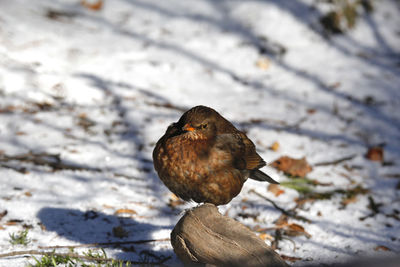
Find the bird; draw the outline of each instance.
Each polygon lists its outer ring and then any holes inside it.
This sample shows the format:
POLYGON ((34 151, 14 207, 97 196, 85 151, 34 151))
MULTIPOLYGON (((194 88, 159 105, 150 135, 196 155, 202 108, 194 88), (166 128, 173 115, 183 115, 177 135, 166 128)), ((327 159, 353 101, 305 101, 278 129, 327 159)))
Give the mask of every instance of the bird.
POLYGON ((192 108, 183 113, 179 120, 168 127, 165 133, 156 144, 153 153, 153 159, 154 167, 159 177, 169 190, 185 201, 193 201, 199 203, 211 203, 217 206, 226 204, 239 194, 245 181, 249 178, 260 181, 264 181, 274 184, 280 184, 259 169, 267 164, 256 151, 254 143, 248 138, 244 132, 240 131, 230 122, 213 109, 205 106, 200 105, 192 108))

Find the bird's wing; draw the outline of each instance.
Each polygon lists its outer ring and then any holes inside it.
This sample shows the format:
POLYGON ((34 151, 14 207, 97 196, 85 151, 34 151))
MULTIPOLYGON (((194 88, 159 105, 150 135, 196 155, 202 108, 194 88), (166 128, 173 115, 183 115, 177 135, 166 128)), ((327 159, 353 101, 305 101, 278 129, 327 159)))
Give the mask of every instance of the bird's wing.
POLYGON ((231 133, 221 134, 217 135, 215 144, 218 149, 230 154, 231 162, 236 169, 243 170, 251 170, 258 169, 266 165, 265 161, 256 153, 255 146, 252 142, 244 133, 240 132, 231 133))
POLYGON ((244 160, 246 163, 246 168, 247 170, 251 170, 258 169, 266 165, 266 163, 256 151, 255 145, 254 144, 244 133, 240 132, 239 134, 244 145, 244 160))

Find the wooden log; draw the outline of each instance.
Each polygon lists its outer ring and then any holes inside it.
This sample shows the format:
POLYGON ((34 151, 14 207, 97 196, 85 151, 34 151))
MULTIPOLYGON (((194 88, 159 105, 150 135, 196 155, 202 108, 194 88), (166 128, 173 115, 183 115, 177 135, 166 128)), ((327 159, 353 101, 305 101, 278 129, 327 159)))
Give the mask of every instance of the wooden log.
POLYGON ((208 203, 187 211, 174 228, 171 234, 171 243, 177 256, 187 265, 194 266, 200 265, 215 266, 274 266, 279 267, 288 266, 280 256, 262 240, 246 227, 233 219, 226 216, 221 215, 215 205, 208 203))

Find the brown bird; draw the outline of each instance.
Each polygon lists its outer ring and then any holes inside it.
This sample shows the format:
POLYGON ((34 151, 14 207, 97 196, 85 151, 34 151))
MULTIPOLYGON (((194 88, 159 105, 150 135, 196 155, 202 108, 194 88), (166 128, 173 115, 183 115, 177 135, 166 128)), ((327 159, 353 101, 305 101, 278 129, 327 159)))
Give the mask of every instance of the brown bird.
POLYGON ((279 183, 258 169, 266 165, 265 161, 257 154, 254 143, 242 132, 236 129, 232 124, 213 109, 205 106, 197 106, 185 112, 177 122, 170 125, 165 133, 157 143, 153 153, 153 158, 155 169, 163 182, 171 191, 184 200, 193 200, 198 203, 206 202, 218 205, 227 204, 233 198, 238 195, 245 181, 250 178, 260 181, 266 181, 275 184, 279 183))

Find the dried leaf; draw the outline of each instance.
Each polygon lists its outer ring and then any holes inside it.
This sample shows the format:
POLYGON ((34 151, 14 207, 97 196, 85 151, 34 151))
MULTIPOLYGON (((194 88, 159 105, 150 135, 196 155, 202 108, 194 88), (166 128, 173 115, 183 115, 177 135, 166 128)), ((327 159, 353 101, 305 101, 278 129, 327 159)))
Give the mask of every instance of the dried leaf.
POLYGON ((308 110, 307 108, 307 113, 311 115, 315 113, 316 111, 316 109, 310 108, 308 110))
POLYGON ((384 158, 384 152, 382 147, 370 147, 366 155, 366 158, 372 161, 376 161, 383 162, 384 158))
POLYGON ((48 102, 42 102, 40 103, 36 102, 32 104, 37 107, 39 110, 44 111, 48 111, 52 109, 53 106, 54 105, 48 102))
POLYGON ((92 120, 87 117, 86 113, 80 113, 78 117, 77 125, 83 128, 85 131, 90 133, 91 131, 91 129, 90 128, 96 125, 96 122, 92 120))
POLYGON ((283 214, 281 214, 281 215, 275 222, 276 225, 279 226, 283 227, 284 226, 288 225, 288 216, 283 214))
POLYGON ((279 150, 280 146, 280 145, 276 140, 270 147, 271 150, 275 151, 279 150))
POLYGON ((289 236, 299 236, 304 235, 308 238, 312 237, 311 236, 308 232, 305 231, 304 227, 298 224, 292 223, 285 228, 284 234, 288 235, 289 236))
POLYGON ((289 228, 294 231, 303 232, 305 231, 303 226, 293 223, 292 223, 288 225, 288 229, 289 228))
POLYGON ((385 246, 381 245, 377 246, 373 249, 376 251, 382 250, 383 251, 391 251, 391 249, 385 246))
POLYGON ((286 192, 278 185, 276 184, 269 184, 268 187, 268 191, 272 193, 277 197, 282 194, 286 192))
POLYGON ((272 166, 278 169, 291 176, 298 177, 305 177, 311 170, 312 172, 312 167, 308 164, 305 158, 297 159, 291 158, 287 156, 283 156, 273 162, 272 166))
POLYGON ((17 219, 12 219, 8 220, 5 224, 6 225, 16 225, 23 222, 23 220, 17 219))
POLYGON ((302 198, 295 198, 294 200, 296 203, 298 208, 299 206, 300 208, 304 206, 305 204, 309 202, 311 203, 317 200, 313 198, 304 197, 300 197, 302 198))
POLYGON ((171 194, 171 196, 169 200, 168 206, 172 208, 174 208, 180 205, 186 204, 185 203, 182 199, 178 198, 175 194, 171 194))
POLYGON ((115 215, 122 214, 137 214, 137 212, 131 209, 119 209, 114 213, 115 215))
POLYGON ((32 196, 32 193, 30 191, 26 191, 24 194, 25 196, 30 197, 32 196))
POLYGON ((274 237, 266 233, 262 233, 258 236, 263 240, 264 240, 264 241, 268 239, 269 240, 271 241, 274 240, 274 237))
POLYGON ((270 66, 271 64, 269 59, 265 57, 258 59, 256 63, 256 66, 261 69, 263 70, 267 70, 270 66))
POLYGON ((300 260, 302 259, 298 257, 294 257, 285 255, 280 254, 282 255, 280 255, 283 260, 293 262, 300 260))
POLYGON ((341 203, 343 206, 347 206, 348 204, 355 203, 358 199, 357 200, 357 195, 353 195, 351 196, 344 196, 341 202, 341 203))
POLYGON ((102 9, 103 5, 103 0, 92 1, 88 0, 82 0, 81 3, 81 5, 89 9, 94 11, 98 11, 102 9))
POLYGON ((0 108, 0 113, 12 113, 19 109, 19 107, 11 105, 9 105, 3 108, 0 108))

